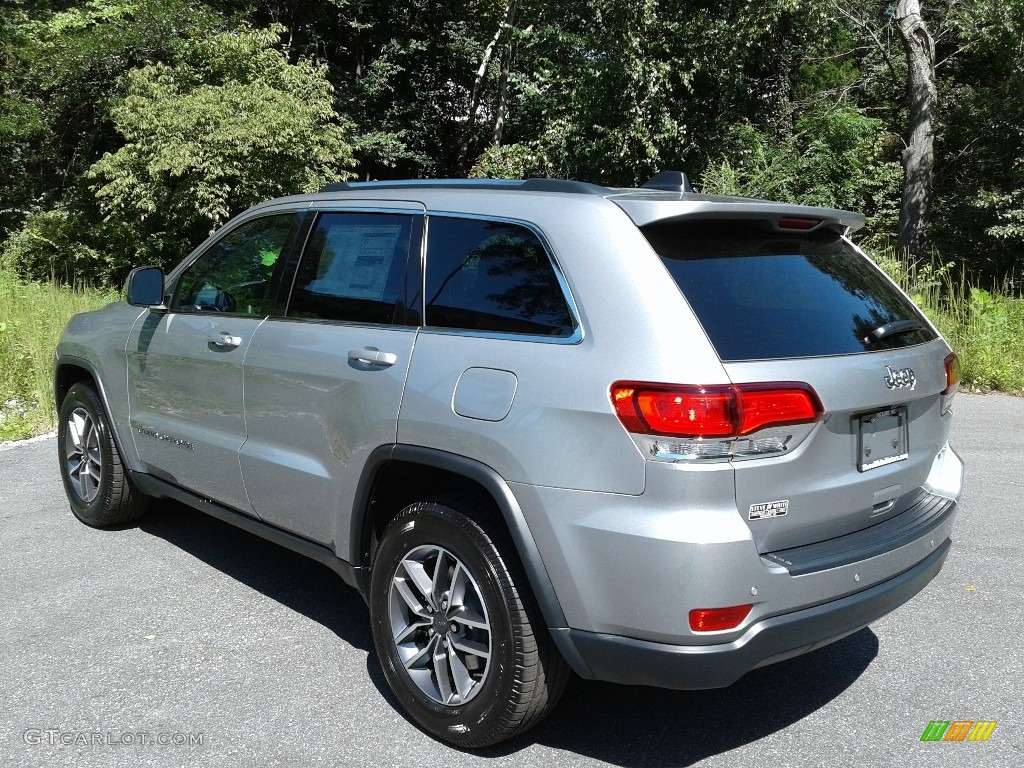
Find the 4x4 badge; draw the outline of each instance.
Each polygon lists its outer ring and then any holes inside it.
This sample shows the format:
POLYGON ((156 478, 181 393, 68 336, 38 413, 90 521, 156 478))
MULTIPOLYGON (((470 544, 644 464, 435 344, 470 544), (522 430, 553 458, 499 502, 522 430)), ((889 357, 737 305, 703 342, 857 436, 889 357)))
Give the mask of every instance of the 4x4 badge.
POLYGON ((914 390, 916 386, 916 377, 912 368, 907 368, 896 370, 892 369, 891 366, 886 366, 886 370, 887 374, 884 379, 885 384, 889 389, 906 388, 914 390))

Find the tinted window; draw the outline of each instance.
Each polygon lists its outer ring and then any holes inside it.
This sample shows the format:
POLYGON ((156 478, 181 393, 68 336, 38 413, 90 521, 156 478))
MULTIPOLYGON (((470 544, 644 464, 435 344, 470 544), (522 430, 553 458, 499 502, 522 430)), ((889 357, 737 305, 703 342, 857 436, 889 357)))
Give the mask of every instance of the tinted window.
POLYGON ((404 275, 409 256, 413 216, 398 214, 327 213, 320 215, 310 235, 308 245, 300 263, 288 309, 288 316, 330 320, 375 323, 390 323, 394 320, 404 286, 404 275))
POLYGON ((870 263, 833 232, 790 235, 764 231, 743 222, 692 222, 684 224, 656 225, 644 230, 698 317, 722 360, 729 361, 847 354, 917 344, 936 338, 915 306, 870 263), (921 326, 885 337, 880 342, 871 334, 888 323, 917 320, 921 326))
POLYGON ((509 223, 445 217, 431 217, 428 226, 428 251, 426 271, 426 325, 494 332, 570 336, 574 329, 574 323, 551 261, 538 237, 525 227, 509 223))
POLYGON ((261 217, 242 224, 217 241, 188 268, 179 281, 172 309, 185 312, 211 311, 260 316, 274 314, 277 288, 281 278, 282 253, 294 237, 297 215, 289 213, 261 217))

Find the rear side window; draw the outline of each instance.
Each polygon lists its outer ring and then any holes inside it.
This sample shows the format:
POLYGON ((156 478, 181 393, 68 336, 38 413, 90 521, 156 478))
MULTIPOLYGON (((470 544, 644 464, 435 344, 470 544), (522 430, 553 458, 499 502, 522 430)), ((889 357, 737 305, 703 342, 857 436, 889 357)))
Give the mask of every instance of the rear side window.
POLYGON ((567 337, 572 335, 575 325, 554 266, 538 236, 530 229, 514 223, 463 218, 431 216, 428 225, 428 243, 425 282, 425 325, 478 331, 567 337))
POLYGON ((308 243, 298 269, 288 309, 288 317, 386 324, 391 323, 401 311, 405 271, 409 257, 413 216, 404 214, 342 213, 324 213, 319 216, 309 236, 308 243))
POLYGON ((833 231, 798 234, 767 232, 755 222, 686 222, 646 226, 644 233, 684 294, 723 361, 774 359, 847 354, 909 346, 933 340, 936 336, 915 306, 880 273, 878 269, 833 231))

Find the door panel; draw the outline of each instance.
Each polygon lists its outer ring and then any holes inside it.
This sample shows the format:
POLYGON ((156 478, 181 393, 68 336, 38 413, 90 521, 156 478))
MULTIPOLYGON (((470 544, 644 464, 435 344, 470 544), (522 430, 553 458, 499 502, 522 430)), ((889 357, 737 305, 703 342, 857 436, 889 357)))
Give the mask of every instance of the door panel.
POLYGON ((247 512, 252 511, 242 484, 237 455, 245 437, 242 403, 242 363, 249 340, 263 319, 224 316, 214 313, 190 314, 152 312, 136 327, 128 341, 128 381, 132 435, 140 458, 149 465, 150 471, 176 484, 247 512), (223 336, 231 337, 225 344, 223 336))
POLYGON ((399 407, 416 333, 415 329, 348 326, 341 324, 268 320, 260 329, 247 352, 245 370, 245 407, 248 436, 239 457, 247 491, 260 518, 323 544, 347 542, 348 530, 335 531, 339 513, 350 509, 363 462, 374 447, 395 442, 399 407), (382 362, 361 362, 358 358, 386 357, 382 362))
POLYGON ((237 453, 246 438, 243 410, 243 361, 252 336, 268 314, 284 314, 282 286, 289 284, 288 255, 303 218, 292 210, 256 216, 225 227, 224 233, 169 282, 174 286, 168 309, 151 310, 132 332, 127 345, 129 410, 132 434, 139 455, 151 473, 231 507, 253 513, 241 477, 237 453))
POLYGON ((257 513, 267 521, 316 541, 335 546, 347 555, 348 527, 338 530, 339 516, 347 520, 365 459, 378 446, 395 443, 399 408, 416 334, 408 307, 419 303, 418 279, 422 216, 409 212, 374 212, 360 211, 318 211, 296 272, 285 319, 270 319, 260 329, 246 353, 244 376, 247 439, 239 456, 245 487, 257 513))

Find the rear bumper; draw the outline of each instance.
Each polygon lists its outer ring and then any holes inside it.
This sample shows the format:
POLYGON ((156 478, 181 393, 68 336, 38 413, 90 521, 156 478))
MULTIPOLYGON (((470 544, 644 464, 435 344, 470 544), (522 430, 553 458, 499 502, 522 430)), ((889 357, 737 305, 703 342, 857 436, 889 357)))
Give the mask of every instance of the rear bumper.
POLYGON ((833 601, 794 612, 764 619, 751 625, 738 639, 725 644, 694 646, 672 645, 613 635, 568 629, 554 631, 556 641, 579 675, 584 677, 625 684, 646 685, 676 689, 702 689, 728 686, 753 669, 811 651, 855 632, 900 606, 922 590, 939 572, 951 546, 951 538, 940 542, 927 557, 899 575, 864 590, 833 601))

